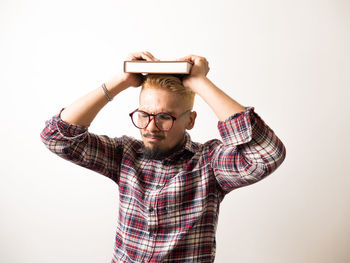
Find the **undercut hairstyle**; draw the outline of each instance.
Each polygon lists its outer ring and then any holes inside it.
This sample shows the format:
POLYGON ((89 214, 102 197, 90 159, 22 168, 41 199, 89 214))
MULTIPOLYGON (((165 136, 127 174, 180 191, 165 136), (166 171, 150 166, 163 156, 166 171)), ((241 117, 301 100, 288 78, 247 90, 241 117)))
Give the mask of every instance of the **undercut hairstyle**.
POLYGON ((163 74, 150 74, 145 77, 145 79, 142 85, 142 89, 141 91, 147 88, 160 89, 164 89, 179 95, 183 97, 186 105, 187 106, 191 109, 193 108, 195 94, 191 89, 184 87, 180 78, 173 75, 163 74))

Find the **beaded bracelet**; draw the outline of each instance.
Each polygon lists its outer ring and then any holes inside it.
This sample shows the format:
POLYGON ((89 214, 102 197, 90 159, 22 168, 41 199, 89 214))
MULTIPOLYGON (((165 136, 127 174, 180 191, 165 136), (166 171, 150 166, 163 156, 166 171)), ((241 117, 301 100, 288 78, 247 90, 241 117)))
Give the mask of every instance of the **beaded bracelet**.
POLYGON ((114 99, 110 97, 107 90, 105 83, 103 83, 102 86, 101 86, 104 92, 106 97, 109 102, 113 100, 114 99))

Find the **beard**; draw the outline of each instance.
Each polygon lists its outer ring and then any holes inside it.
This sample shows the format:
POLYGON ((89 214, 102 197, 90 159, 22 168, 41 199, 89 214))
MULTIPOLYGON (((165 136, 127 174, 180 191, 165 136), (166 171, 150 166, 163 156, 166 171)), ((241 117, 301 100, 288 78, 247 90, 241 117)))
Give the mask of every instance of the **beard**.
POLYGON ((178 144, 173 147, 169 149, 162 149, 157 147, 151 148, 147 147, 143 144, 142 148, 143 156, 145 159, 154 160, 163 160, 165 159, 176 152, 182 148, 184 144, 184 140, 181 140, 178 144))
POLYGON ((172 150, 167 149, 149 148, 145 146, 144 145, 142 149, 143 153, 143 157, 146 159, 155 160, 162 160, 166 158, 171 155, 172 151, 172 150))

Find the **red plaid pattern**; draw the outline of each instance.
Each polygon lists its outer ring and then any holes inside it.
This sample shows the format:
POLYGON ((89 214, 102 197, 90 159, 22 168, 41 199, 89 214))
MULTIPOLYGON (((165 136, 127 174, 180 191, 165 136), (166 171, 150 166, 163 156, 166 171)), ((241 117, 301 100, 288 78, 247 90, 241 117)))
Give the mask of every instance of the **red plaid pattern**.
POLYGON ((190 136, 186 133, 186 143, 182 149, 163 160, 147 160, 142 157, 142 141, 125 136, 118 138, 111 138, 90 133, 86 128, 68 124, 62 121, 58 114, 48 121, 40 136, 46 146, 53 152, 63 158, 104 175, 116 182, 119 187, 119 216, 112 262, 213 262, 215 255, 215 236, 220 204, 226 194, 234 189, 257 182, 273 172, 285 159, 285 147, 274 133, 250 107, 244 112, 232 116, 224 122, 219 122, 218 127, 223 140, 211 140, 203 144, 191 142, 190 136))

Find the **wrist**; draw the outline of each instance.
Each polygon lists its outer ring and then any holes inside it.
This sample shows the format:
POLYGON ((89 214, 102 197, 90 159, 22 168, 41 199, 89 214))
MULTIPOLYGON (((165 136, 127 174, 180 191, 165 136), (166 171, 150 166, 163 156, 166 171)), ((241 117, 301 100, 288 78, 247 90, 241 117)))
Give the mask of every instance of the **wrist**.
POLYGON ((121 73, 119 76, 121 85, 125 86, 127 88, 132 87, 134 83, 133 82, 131 78, 130 77, 130 73, 121 73))
POLYGON ((110 81, 105 82, 106 87, 108 91, 113 97, 122 91, 130 87, 127 80, 123 74, 119 74, 121 75, 118 75, 109 80, 110 81))
POLYGON ((184 80, 183 83, 184 86, 191 89, 191 90, 197 94, 210 80, 205 76, 193 76, 184 80))

